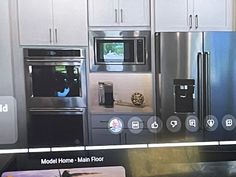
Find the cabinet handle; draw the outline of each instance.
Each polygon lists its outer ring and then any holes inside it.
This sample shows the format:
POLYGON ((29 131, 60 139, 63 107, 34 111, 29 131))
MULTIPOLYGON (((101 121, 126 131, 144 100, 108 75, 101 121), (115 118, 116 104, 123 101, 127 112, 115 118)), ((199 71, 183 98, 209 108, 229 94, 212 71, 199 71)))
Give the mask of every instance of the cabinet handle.
POLYGON ((123 9, 121 9, 121 23, 123 23, 123 9))
POLYGON ((55 28, 55 42, 58 43, 58 35, 57 28, 55 28))
POLYGON ((192 29, 192 15, 190 15, 189 18, 189 28, 192 29))
POLYGON ((49 28, 49 35, 50 41, 49 39, 51 45, 52 41, 52 30, 53 29, 49 28))
POLYGON ((118 11, 119 10, 115 9, 115 23, 118 23, 118 11))
POLYGON ((195 15, 195 27, 197 30, 198 26, 198 15, 195 15))

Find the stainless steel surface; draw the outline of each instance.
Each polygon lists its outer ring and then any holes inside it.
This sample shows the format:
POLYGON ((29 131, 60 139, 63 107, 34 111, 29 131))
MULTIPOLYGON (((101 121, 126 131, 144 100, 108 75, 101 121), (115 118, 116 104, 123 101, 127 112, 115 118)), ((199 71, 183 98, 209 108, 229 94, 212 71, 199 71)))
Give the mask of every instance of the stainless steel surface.
POLYGON ((119 10, 121 11, 121 23, 125 22, 123 20, 123 9, 119 10))
MULTIPOLYGON (((176 114, 174 111, 174 105, 173 80, 176 79, 194 79, 196 84, 194 90, 194 115, 198 117, 200 124, 200 129, 204 133, 203 140, 235 140, 236 129, 227 129, 227 125, 224 121, 236 117, 236 69, 235 71, 236 65, 235 59, 236 55, 235 49, 236 43, 236 32, 193 32, 191 33, 159 33, 156 38, 156 42, 158 43, 157 54, 157 61, 160 60, 158 68, 159 68, 161 75, 161 83, 159 84, 161 87, 160 100, 160 106, 157 105, 158 109, 163 120, 165 120, 172 115, 176 114), (219 124, 216 130, 212 131, 206 129, 206 116, 215 116, 219 124)), ((177 115, 184 120, 190 114, 188 113, 183 114, 177 113, 177 115)))
POLYGON ((150 31, 89 31, 89 43, 90 63, 90 70, 94 72, 99 72, 99 71, 103 72, 110 71, 115 71, 124 72, 122 71, 131 72, 150 72, 151 70, 151 56, 150 41, 151 43, 150 36, 150 31), (141 63, 142 62, 138 63, 137 56, 137 50, 133 51, 135 52, 134 56, 135 62, 124 64, 125 63, 120 63, 104 64, 104 63, 100 65, 99 62, 97 65, 95 61, 97 60, 96 56, 97 52, 96 45, 96 40, 98 39, 111 40, 126 40, 124 39, 133 40, 131 39, 138 40, 136 39, 144 40, 144 60, 145 64, 141 63))
POLYGON ((98 101, 99 105, 104 105, 105 103, 105 93, 104 86, 104 82, 99 82, 98 85, 98 101))
POLYGON ((49 28, 49 37, 50 45, 52 42, 52 30, 53 29, 49 28))
POLYGON ((192 15, 190 15, 189 18, 189 28, 192 29, 192 15))
MULTIPOLYGON (((236 73, 236 52, 235 48, 236 44, 236 32, 207 32, 204 34, 205 42, 204 49, 208 54, 207 56, 210 68, 209 69, 210 77, 209 75, 210 87, 209 94, 210 110, 209 114, 213 115, 217 118, 219 123, 221 123, 224 116, 229 115, 236 117, 236 73)), ((220 126, 217 131, 210 136, 208 133, 208 137, 211 138, 216 137, 221 140, 235 140, 236 138, 235 136, 236 130, 230 131, 226 131, 220 126)))
POLYGON ((47 109, 43 108, 45 109, 30 109, 29 112, 36 114, 43 114, 47 115, 54 114, 66 114, 81 115, 85 115, 86 111, 86 109, 85 108, 69 109, 47 109))
POLYGON ((58 43, 58 35, 57 28, 55 28, 55 42, 58 43))
POLYGON ((195 28, 198 29, 198 15, 195 15, 195 28))
POLYGON ((87 106, 87 98, 86 77, 86 59, 82 57, 84 57, 85 50, 84 52, 83 49, 77 49, 81 51, 81 56, 75 57, 76 56, 68 57, 70 56, 64 57, 57 57, 53 56, 41 57, 30 57, 28 54, 28 49, 24 49, 25 61, 25 70, 26 86, 26 90, 27 104, 29 109, 37 108, 40 109, 46 108, 49 109, 60 109, 69 108, 73 109, 74 108, 86 108, 87 106), (72 66, 78 66, 80 67, 80 71, 79 71, 81 79, 81 96, 71 97, 34 97, 32 88, 33 90, 32 67, 35 66, 55 66, 53 65, 72 66))
MULTIPOLYGON (((202 50, 202 33, 159 33, 156 38, 157 43, 158 41, 159 49, 157 59, 160 65, 156 67, 159 68, 161 75, 160 84, 161 88, 160 99, 161 105, 157 105, 157 112, 161 112, 161 116, 164 121, 169 117, 176 114, 174 108, 174 102, 175 98, 173 90, 174 90, 174 79, 194 79, 197 84, 198 78, 198 68, 197 70, 198 62, 198 52, 202 50)), ((198 107, 198 85, 195 83, 194 92, 195 97, 194 102, 194 113, 178 114, 177 115, 184 118, 188 115, 195 115, 198 117, 199 112, 198 107)))

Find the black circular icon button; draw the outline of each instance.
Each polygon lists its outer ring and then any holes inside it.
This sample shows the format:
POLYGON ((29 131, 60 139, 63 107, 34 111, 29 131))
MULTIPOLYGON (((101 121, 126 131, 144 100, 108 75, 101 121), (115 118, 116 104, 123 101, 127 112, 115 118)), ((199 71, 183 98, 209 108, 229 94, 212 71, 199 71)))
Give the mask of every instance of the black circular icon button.
POLYGON ((142 119, 140 117, 134 116, 135 117, 131 117, 128 122, 128 127, 130 132, 136 134, 138 134, 142 132, 144 125, 142 119))
POLYGON ((153 133, 159 133, 163 127, 163 124, 160 118, 155 116, 153 116, 149 118, 147 122, 147 126, 150 132, 153 133))
POLYGON ((197 117, 193 115, 189 116, 188 116, 185 121, 185 126, 188 131, 193 132, 197 132, 199 128, 199 121, 197 117))
POLYGON ((181 126, 181 121, 179 117, 175 116, 171 116, 167 119, 166 123, 166 127, 167 125, 168 130, 174 133, 178 132, 179 130, 180 132, 181 126))
POLYGON ((236 126, 236 120, 234 116, 229 114, 228 114, 224 116, 222 120, 222 125, 225 130, 230 131, 234 130, 236 126))
POLYGON ((218 125, 218 121, 216 117, 212 115, 208 115, 207 117, 206 115, 205 122, 205 127, 207 131, 215 131, 217 129, 218 125))

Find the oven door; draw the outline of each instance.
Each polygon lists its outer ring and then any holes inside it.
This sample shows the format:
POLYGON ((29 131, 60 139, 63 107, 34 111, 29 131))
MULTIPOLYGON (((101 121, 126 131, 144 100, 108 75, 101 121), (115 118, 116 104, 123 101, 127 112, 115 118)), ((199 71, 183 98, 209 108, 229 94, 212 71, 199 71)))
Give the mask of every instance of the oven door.
POLYGON ((86 124, 86 113, 87 115, 86 109, 80 109, 82 108, 78 109, 62 110, 57 109, 53 110, 47 109, 33 109, 29 111, 28 130, 28 143, 29 147, 37 147, 72 146, 81 146, 85 145, 87 141, 86 124))
POLYGON ((38 61, 33 61, 27 60, 26 69, 26 81, 28 105, 29 109, 36 108, 53 108, 51 109, 60 108, 71 108, 86 107, 86 79, 85 62, 84 60, 72 61, 45 61, 36 60, 38 61))

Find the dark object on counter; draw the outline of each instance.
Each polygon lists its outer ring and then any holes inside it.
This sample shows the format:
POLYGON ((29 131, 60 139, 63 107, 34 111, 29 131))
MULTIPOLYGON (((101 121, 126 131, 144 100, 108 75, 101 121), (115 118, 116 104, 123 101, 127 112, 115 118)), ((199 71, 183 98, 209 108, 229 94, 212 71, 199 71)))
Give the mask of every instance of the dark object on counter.
POLYGON ((111 82, 99 82, 98 85, 99 83, 98 93, 99 105, 104 105, 106 107, 110 108, 114 106, 113 89, 113 83, 111 82))

